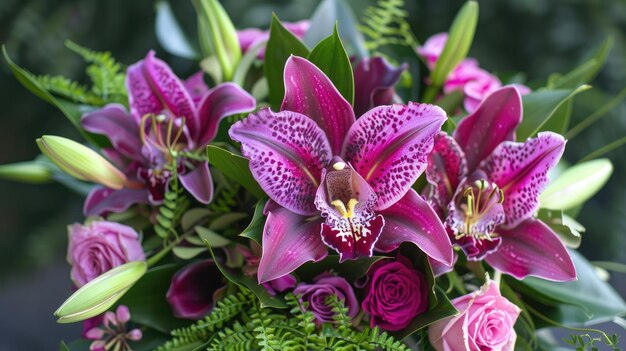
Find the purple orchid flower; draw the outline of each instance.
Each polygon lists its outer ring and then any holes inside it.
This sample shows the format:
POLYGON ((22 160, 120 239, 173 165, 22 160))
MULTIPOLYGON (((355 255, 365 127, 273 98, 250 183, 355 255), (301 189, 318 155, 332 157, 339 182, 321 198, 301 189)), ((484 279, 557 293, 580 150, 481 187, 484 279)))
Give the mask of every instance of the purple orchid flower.
POLYGON ((97 187, 89 195, 84 206, 84 215, 100 215, 107 212, 121 212, 138 203, 160 204, 172 174, 166 165, 176 162, 182 185, 200 202, 209 203, 212 197, 213 187, 207 162, 186 157, 179 160, 177 156, 182 153, 191 154, 202 149, 215 138, 220 121, 226 116, 250 111, 255 108, 255 99, 235 84, 225 83, 208 90, 199 71, 184 83, 175 75, 167 64, 157 58, 151 50, 144 59, 128 67, 126 83, 129 94, 130 113, 120 104, 110 104, 99 110, 85 114, 81 120, 82 127, 88 131, 107 136, 113 147, 103 151, 125 173, 129 180, 127 189, 115 190, 104 187, 97 187))
POLYGON ((548 183, 547 172, 559 162, 565 146, 565 139, 556 133, 544 132, 522 143, 515 141, 515 131, 522 118, 522 106, 520 93, 515 86, 506 86, 489 95, 474 112, 460 122, 452 137, 442 133, 436 135, 426 174, 430 184, 427 190, 429 200, 445 221, 447 229, 456 245, 460 246, 469 260, 475 261, 484 259, 492 266, 519 279, 531 275, 555 281, 567 281, 576 279, 576 272, 568 252, 558 237, 547 225, 533 217, 539 206, 538 197, 548 183))
POLYGON ((426 166, 428 154, 432 148, 434 135, 439 131, 446 118, 445 112, 437 106, 413 103, 375 107, 356 120, 352 106, 344 99, 324 73, 306 59, 292 55, 287 61, 284 72, 285 94, 280 113, 265 108, 232 126, 229 133, 234 140, 241 142, 243 155, 249 159, 252 174, 271 199, 266 208, 267 219, 264 229, 261 261, 258 270, 259 283, 285 276, 307 261, 318 261, 327 256, 326 245, 338 251, 341 261, 371 255, 374 250, 388 252, 395 249, 403 242, 412 242, 434 259, 449 264, 453 256, 450 242, 442 224, 433 210, 411 187, 426 166))
POLYGON ((393 87, 397 84, 403 71, 407 68, 406 64, 396 67, 387 62, 383 57, 363 57, 354 68, 354 85, 355 89, 354 102, 354 107, 355 115, 361 115, 376 106, 391 104, 394 100, 395 90, 393 87))

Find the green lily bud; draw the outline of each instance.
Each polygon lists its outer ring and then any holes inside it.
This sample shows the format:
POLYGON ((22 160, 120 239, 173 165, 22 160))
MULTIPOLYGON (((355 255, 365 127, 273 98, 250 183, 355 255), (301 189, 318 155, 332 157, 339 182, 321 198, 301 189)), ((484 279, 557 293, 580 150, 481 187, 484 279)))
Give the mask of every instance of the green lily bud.
POLYGON ((198 15, 198 26, 201 50, 205 57, 213 54, 216 55, 222 70, 222 76, 225 81, 231 80, 236 69, 241 59, 241 50, 236 30, 233 24, 225 10, 217 0, 192 0, 198 15))
POLYGON ((99 315, 107 310, 120 298, 144 275, 147 270, 147 264, 142 261, 136 261, 127 263, 112 269, 99 276, 82 287, 71 295, 53 314, 58 318, 57 323, 71 323, 81 321, 99 315))
POLYGON ((127 180, 126 176, 102 156, 93 150, 81 144, 66 138, 55 136, 43 136, 36 141, 41 151, 64 172, 80 180, 89 181, 101 184, 113 189, 122 189, 127 180))
POLYGON ((18 181, 37 184, 50 182, 53 180, 52 176, 53 174, 51 170, 45 166, 35 161, 29 161, 27 162, 22 162, 3 165, 0 165, 0 178, 3 178, 18 181))

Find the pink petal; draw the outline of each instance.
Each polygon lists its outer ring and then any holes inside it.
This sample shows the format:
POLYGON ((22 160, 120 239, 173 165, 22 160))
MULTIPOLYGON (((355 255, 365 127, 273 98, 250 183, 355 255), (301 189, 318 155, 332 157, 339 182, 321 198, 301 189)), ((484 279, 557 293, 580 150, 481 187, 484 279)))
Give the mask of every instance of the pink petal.
POLYGON ((442 52, 444 48, 448 38, 448 34, 445 32, 435 34, 426 40, 423 46, 421 46, 416 49, 417 53, 425 59, 428 67, 431 71, 434 68, 435 64, 442 52))
POLYGON ((516 226, 534 213, 539 207, 539 195, 548 183, 547 172, 557 164, 564 150, 566 142, 562 136, 551 132, 541 132, 536 138, 528 139, 525 143, 505 142, 496 148, 492 154, 481 164, 481 168, 485 171, 489 180, 496 183, 504 192, 504 208, 506 215, 506 220, 504 224, 510 228, 516 226))
POLYGON ((115 150, 132 159, 137 159, 141 153, 141 145, 138 122, 132 116, 122 105, 116 104, 108 104, 104 108, 84 114, 81 120, 81 126, 86 130, 90 132, 105 135, 110 141, 115 150))
POLYGON ((126 338, 129 340, 134 341, 139 341, 142 337, 143 335, 141 330, 137 328, 136 328, 134 329, 133 329, 126 334, 126 338))
POLYGON ((412 242, 426 254, 433 259, 448 265, 452 264, 453 258, 453 252, 450 240, 443 225, 435 212, 414 190, 410 189, 405 196, 392 206, 381 212, 386 222, 385 226, 376 246, 376 251, 389 252, 395 249, 403 242, 412 242))
POLYGON ((242 152, 250 161, 249 167, 254 177, 269 197, 285 208, 302 215, 310 215, 318 213, 314 204, 315 192, 320 183, 322 169, 327 165, 332 156, 329 144, 323 131, 313 120, 301 114, 288 111, 274 113, 268 109, 264 109, 235 124, 229 130, 230 138, 242 143, 242 152))
POLYGON ((576 279, 576 271, 570 256, 560 239, 546 224, 538 220, 528 219, 512 229, 499 228, 497 232, 502 238, 502 243, 499 249, 485 258, 490 265, 518 279, 528 276, 534 276, 553 281, 571 281, 576 279))
POLYGON ((198 103, 207 92, 209 89, 204 80, 204 71, 200 70, 185 80, 183 84, 188 93, 194 102, 194 103, 198 103))
POLYGON ((209 169, 208 162, 204 161, 197 165, 195 169, 179 176, 180 181, 187 191, 193 195, 195 199, 202 203, 207 204, 212 200, 213 192, 213 183, 209 169))
POLYGON ((506 86, 490 94, 472 114, 462 119, 454 133, 454 137, 461 148, 465 153, 470 174, 502 141, 515 141, 515 130, 521 121, 522 117, 522 106, 521 97, 517 89, 513 86, 506 86))
POLYGON ((124 305, 119 305, 116 310, 116 317, 119 324, 123 324, 128 322, 129 321, 130 321, 131 316, 128 307, 124 305))
POLYGON ((321 220, 310 221, 307 217, 300 216, 284 208, 281 208, 268 213, 263 235, 262 246, 263 251, 258 270, 258 278, 259 284, 280 278, 292 272, 303 264, 309 261, 317 262, 327 256, 327 250, 320 237, 320 230, 321 220))
POLYGON ((406 105, 397 104, 377 107, 371 110, 361 117, 351 128, 344 143, 342 153, 344 159, 351 163, 356 170, 372 187, 378 196, 378 202, 374 210, 381 210, 387 208, 402 198, 425 169, 427 164, 427 158, 433 147, 433 139, 435 134, 439 132, 446 118, 445 112, 437 106, 410 102, 406 105))
POLYGON ((467 167, 464 153, 453 138, 444 133, 440 133, 435 136, 433 149, 428 158, 428 166, 426 169, 426 177, 430 186, 428 199, 434 203, 439 210, 445 210, 448 204, 452 199, 461 181, 467 174, 467 167))
POLYGON ((129 208, 134 204, 149 204, 148 192, 147 189, 127 189, 115 190, 103 187, 95 187, 89 194, 83 206, 83 212, 85 216, 100 216, 110 212, 118 213, 123 212, 129 208))
POLYGON ((296 56, 292 56, 286 61, 284 73, 285 95, 280 111, 293 111, 307 116, 316 122, 326 134, 333 154, 337 155, 341 149, 344 137, 356 119, 351 105, 344 99, 330 80, 319 68, 304 58, 296 56))
POLYGON ((394 92, 393 86, 398 82, 402 73, 406 69, 406 65, 396 67, 387 62, 383 57, 378 57, 368 58, 366 57, 361 59, 354 69, 354 86, 355 90, 354 103, 355 115, 360 116, 375 106, 391 104, 394 92))
POLYGON ((252 96, 235 84, 231 83, 223 83, 208 91, 203 97, 199 104, 198 117, 198 130, 191 130, 197 148, 205 146, 214 139, 218 131, 219 124, 222 119, 228 116, 241 113, 249 112, 255 109, 256 105, 256 101, 252 96))

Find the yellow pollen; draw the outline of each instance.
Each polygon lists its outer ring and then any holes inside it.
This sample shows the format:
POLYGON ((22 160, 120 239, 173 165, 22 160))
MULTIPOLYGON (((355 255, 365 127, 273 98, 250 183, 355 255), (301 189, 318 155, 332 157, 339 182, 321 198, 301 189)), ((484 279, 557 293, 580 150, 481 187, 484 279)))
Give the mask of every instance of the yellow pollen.
POLYGON ((345 204, 340 200, 335 200, 330 203, 335 207, 342 217, 342 218, 349 219, 353 217, 354 215, 354 209, 358 202, 356 199, 350 199, 348 203, 346 208, 345 204))
POLYGON ((346 163, 344 162, 337 162, 332 165, 333 169, 338 171, 342 170, 346 167, 346 163))

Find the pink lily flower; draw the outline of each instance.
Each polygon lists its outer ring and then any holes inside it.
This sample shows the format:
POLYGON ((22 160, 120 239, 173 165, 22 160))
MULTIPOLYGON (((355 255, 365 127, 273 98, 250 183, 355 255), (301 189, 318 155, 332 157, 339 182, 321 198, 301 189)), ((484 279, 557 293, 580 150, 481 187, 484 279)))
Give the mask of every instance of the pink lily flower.
POLYGON ((261 258, 258 270, 258 281, 262 283, 287 275, 306 262, 320 260, 327 256, 327 245, 338 252, 341 261, 371 255, 373 251, 390 252, 404 242, 412 242, 435 260, 450 264, 453 255, 450 242, 443 226, 433 210, 411 187, 425 168, 434 137, 446 118, 445 112, 437 106, 415 103, 380 106, 369 111, 356 120, 352 107, 340 94, 326 75, 306 59, 292 55, 286 63, 284 75, 285 95, 280 112, 263 109, 232 126, 229 133, 232 138, 242 144, 242 154, 249 159, 252 174, 271 199, 266 208, 267 219, 264 229, 261 258))
MULTIPOLYGON (((137 203, 160 204, 172 174, 165 166, 173 163, 174 154, 199 152, 215 138, 220 121, 227 116, 250 111, 255 108, 255 99, 235 84, 225 83, 208 90, 200 72, 183 82, 177 77, 166 63, 156 58, 151 50, 144 59, 128 67, 126 83, 129 94, 130 113, 120 104, 110 104, 101 109, 85 114, 80 121, 84 129, 91 132, 107 136, 113 146, 104 152, 127 176, 130 181, 125 189, 117 190, 97 186, 89 195, 84 206, 84 215, 100 215, 107 212, 122 212, 137 203)), ((176 157, 177 169, 182 185, 200 202, 209 203, 212 197, 213 187, 207 161, 176 157)))
POLYGON ((515 86, 506 86, 489 95, 474 112, 460 122, 452 137, 442 133, 436 135, 433 151, 430 156, 426 175, 430 185, 427 189, 427 197, 443 219, 455 245, 460 246, 470 261, 484 260, 492 266, 519 279, 530 275, 556 281, 567 281, 576 279, 576 271, 567 250, 559 238, 546 224, 533 217, 539 206, 539 195, 548 183, 547 172, 557 164, 562 155, 566 142, 562 136, 551 132, 544 132, 522 143, 515 141, 515 131, 522 118, 522 106, 520 93, 515 86))

